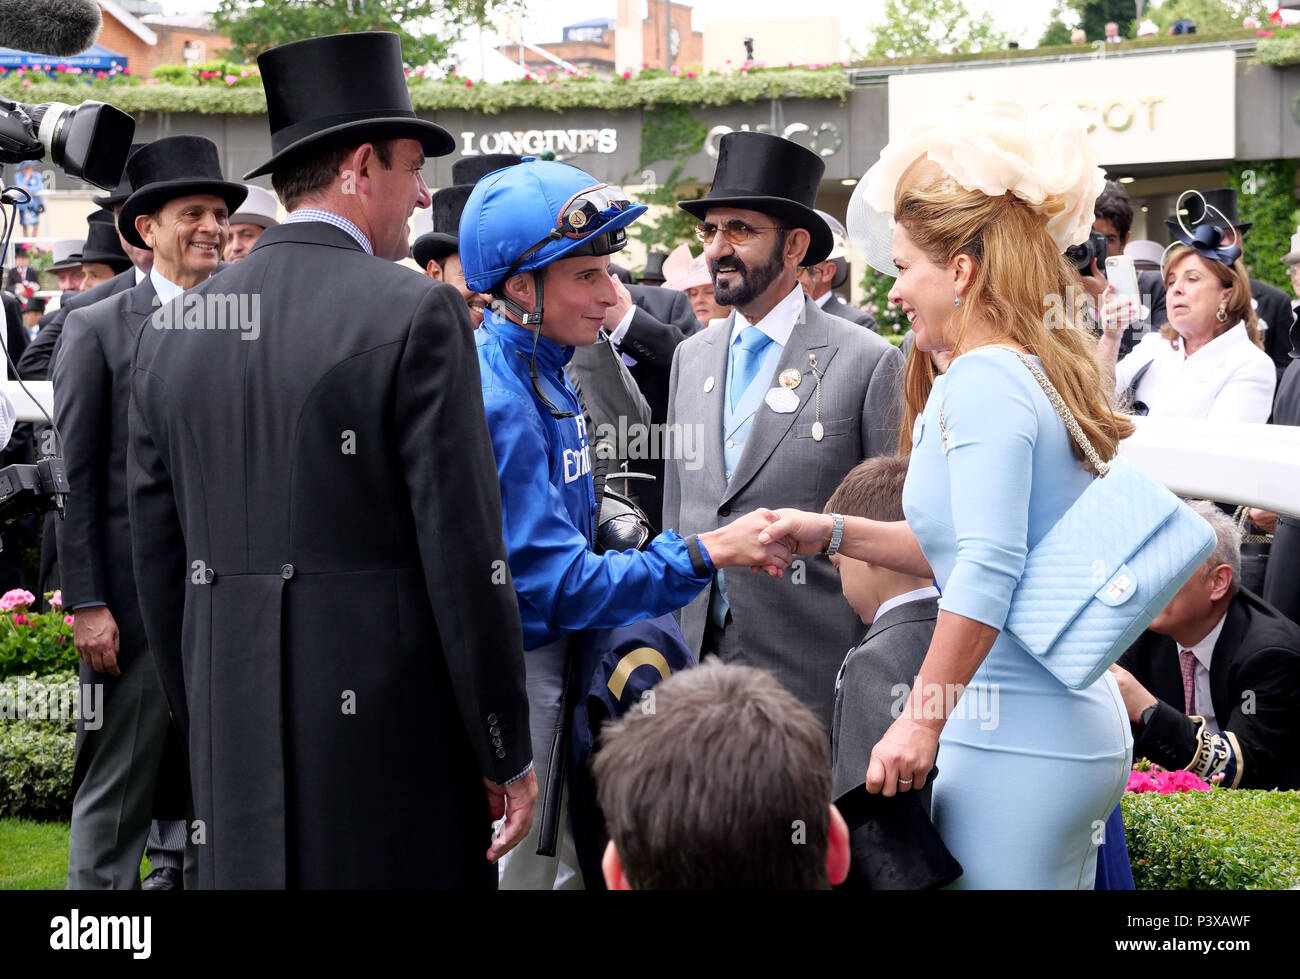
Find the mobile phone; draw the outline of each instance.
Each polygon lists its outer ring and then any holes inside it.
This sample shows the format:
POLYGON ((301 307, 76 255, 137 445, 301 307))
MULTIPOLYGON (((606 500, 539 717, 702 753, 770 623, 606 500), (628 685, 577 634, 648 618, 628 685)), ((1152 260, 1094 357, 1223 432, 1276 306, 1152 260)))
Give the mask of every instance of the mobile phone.
POLYGON ((1142 304, 1142 298, 1135 266, 1131 256, 1110 256, 1106 260, 1106 276, 1108 283, 1113 289, 1115 300, 1128 298, 1139 312, 1139 318, 1145 318, 1149 315, 1142 304))

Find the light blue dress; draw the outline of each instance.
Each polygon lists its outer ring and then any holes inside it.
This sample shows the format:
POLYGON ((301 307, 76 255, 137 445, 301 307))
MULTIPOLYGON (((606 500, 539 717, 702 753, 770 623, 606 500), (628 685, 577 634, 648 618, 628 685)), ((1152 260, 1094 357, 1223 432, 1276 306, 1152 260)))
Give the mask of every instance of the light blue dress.
MULTIPOLYGON (((1131 763, 1132 739, 1122 699, 1109 672, 1086 690, 1068 690, 1011 637, 1001 633, 951 713, 941 735, 932 805, 933 822, 965 872, 954 888, 1093 888, 1096 852, 1106 821, 1123 793, 1131 763)), ((1012 351, 986 346, 959 356, 937 381, 916 429, 903 500, 906 517, 943 591, 939 608, 1002 629, 1027 553, 1080 495, 1092 478, 1071 453, 1068 432, 1032 375, 1012 351), (946 452, 939 432, 941 405, 947 430, 946 452)))

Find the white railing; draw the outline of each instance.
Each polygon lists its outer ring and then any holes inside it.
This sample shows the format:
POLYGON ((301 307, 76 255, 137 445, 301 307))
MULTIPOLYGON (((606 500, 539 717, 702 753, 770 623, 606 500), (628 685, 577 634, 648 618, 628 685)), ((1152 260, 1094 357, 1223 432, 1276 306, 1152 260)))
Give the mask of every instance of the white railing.
MULTIPOLYGON (((1179 495, 1259 507, 1300 518, 1300 427, 1164 419, 1138 418, 1136 433, 1123 443, 1121 451, 1130 460, 1179 495)), ((43 421, 45 416, 38 404, 52 414, 52 384, 47 381, 25 381, 31 397, 14 381, 5 381, 4 390, 15 407, 18 421, 43 421)))

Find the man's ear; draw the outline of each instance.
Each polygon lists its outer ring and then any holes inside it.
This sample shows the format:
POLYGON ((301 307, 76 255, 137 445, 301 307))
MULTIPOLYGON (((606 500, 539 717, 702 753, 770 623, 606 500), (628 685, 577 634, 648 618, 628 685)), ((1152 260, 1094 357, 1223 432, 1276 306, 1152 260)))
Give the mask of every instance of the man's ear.
POLYGON ((523 272, 513 276, 504 283, 504 292, 507 297, 526 310, 533 310, 535 301, 535 284, 533 272, 523 272))
POLYGON ((426 275, 435 280, 443 281, 443 274, 441 266, 436 259, 430 259, 425 268, 426 275))
POLYGON ((784 252, 784 260, 787 265, 793 263, 796 271, 802 262, 811 242, 811 235, 805 228, 792 228, 787 235, 784 252))
POLYGON ((1218 566, 1213 570, 1210 597, 1211 601, 1217 601, 1227 595, 1232 584, 1233 576, 1231 567, 1226 564, 1218 566))
POLYGON ((601 863, 603 877, 608 890, 632 890, 631 886, 624 875, 622 865, 614 841, 610 840, 607 845, 601 863))
POLYGON ((152 250, 154 243, 152 239, 154 223, 152 214, 142 214, 135 217, 134 224, 137 233, 147 246, 152 250))
POLYGON ((836 807, 830 804, 830 819, 827 849, 827 869, 829 882, 833 886, 841 884, 847 877, 850 866, 850 834, 846 823, 836 807))

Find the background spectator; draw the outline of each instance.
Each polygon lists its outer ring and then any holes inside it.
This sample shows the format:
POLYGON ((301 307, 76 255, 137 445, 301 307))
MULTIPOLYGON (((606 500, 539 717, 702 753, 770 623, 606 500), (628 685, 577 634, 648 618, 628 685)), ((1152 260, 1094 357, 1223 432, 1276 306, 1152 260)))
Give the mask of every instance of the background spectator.
POLYGON ((1171 600, 1150 627, 1113 668, 1134 732, 1134 758, 1143 756, 1171 770, 1189 769, 1205 780, 1221 775, 1224 787, 1255 789, 1300 789, 1300 627, 1238 585, 1240 535, 1233 521, 1213 504, 1196 500, 1191 506, 1214 527, 1217 543, 1212 555, 1171 600))

